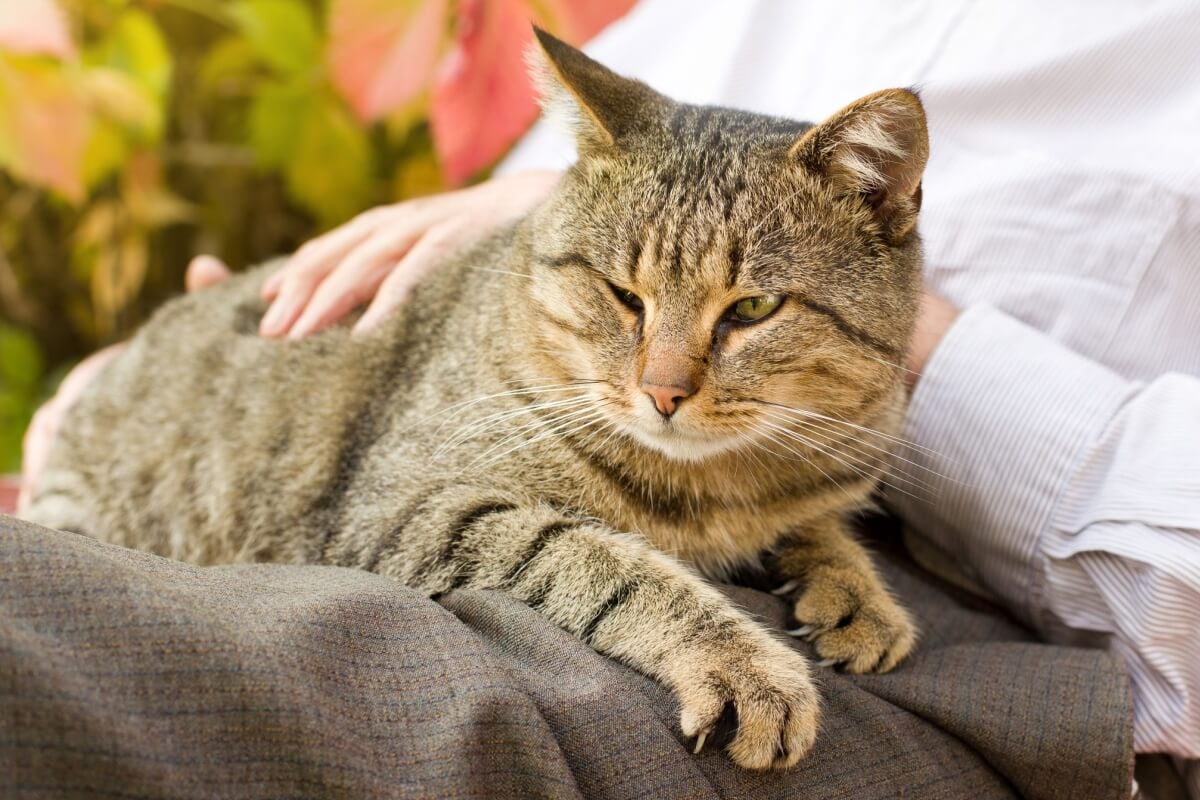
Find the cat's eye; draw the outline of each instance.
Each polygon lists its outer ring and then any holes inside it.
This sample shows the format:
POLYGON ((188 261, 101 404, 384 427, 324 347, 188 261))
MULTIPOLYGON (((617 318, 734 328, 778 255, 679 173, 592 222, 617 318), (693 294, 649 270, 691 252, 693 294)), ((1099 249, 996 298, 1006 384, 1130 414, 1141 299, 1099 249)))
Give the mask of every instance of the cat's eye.
POLYGON ((767 317, 779 307, 783 300, 783 295, 773 294, 768 295, 745 298, 733 305, 728 313, 729 317, 743 323, 757 322, 767 317))
POLYGON ((642 313, 644 309, 644 305, 640 297, 630 291, 609 283, 609 287, 614 295, 624 305, 631 310, 637 313, 642 313))

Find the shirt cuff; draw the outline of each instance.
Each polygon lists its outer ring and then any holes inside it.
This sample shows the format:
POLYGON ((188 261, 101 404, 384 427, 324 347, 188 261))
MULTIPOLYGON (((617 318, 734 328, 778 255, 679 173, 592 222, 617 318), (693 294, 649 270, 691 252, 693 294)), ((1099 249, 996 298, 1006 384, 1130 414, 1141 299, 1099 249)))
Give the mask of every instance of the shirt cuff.
POLYGON ((918 532, 954 559, 967 577, 981 583, 1029 623, 1040 628, 1044 569, 1041 547, 1056 505, 1069 482, 1083 447, 1100 436, 1104 427, 1131 392, 1131 385, 1118 375, 1064 347, 1046 335, 989 306, 980 304, 964 310, 941 341, 917 384, 906 418, 905 438, 911 443, 899 451, 895 466, 901 488, 922 487, 905 494, 891 490, 888 501, 918 532))

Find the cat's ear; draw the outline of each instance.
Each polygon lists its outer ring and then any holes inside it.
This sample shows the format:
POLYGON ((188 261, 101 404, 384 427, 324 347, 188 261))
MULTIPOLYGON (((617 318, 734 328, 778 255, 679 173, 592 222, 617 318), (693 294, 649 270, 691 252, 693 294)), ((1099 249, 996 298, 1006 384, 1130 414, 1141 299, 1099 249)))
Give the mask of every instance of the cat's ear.
POLYGON ((808 130, 791 149, 791 155, 813 172, 830 181, 838 192, 858 196, 873 209, 893 242, 902 241, 914 228, 921 201, 921 182, 929 151, 926 119, 921 101, 914 92, 902 89, 891 89, 869 95, 847 106, 819 125, 808 130))
POLYGON ((536 45, 529 50, 527 61, 546 116, 564 125, 574 134, 581 156, 591 151, 622 145, 640 132, 654 130, 668 101, 643 83, 617 75, 582 52, 535 26, 536 45))

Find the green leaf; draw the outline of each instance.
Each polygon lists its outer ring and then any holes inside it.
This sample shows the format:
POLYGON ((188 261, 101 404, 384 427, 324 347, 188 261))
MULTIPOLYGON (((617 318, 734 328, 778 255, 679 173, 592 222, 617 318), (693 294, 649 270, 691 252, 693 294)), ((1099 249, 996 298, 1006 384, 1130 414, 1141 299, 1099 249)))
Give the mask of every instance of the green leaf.
POLYGON ((294 153, 287 166, 286 173, 287 185, 292 196, 313 212, 324 226, 331 226, 349 218, 369 205, 372 199, 372 153, 367 134, 333 96, 317 96, 309 106, 304 123, 298 133, 294 153))
POLYGON ((126 73, 151 92, 160 100, 164 100, 169 90, 173 66, 167 43, 155 22, 147 13, 134 9, 122 13, 114 24, 110 33, 88 53, 87 62, 95 66, 105 66, 126 73))
POLYGON ((251 103, 249 118, 249 133, 250 143, 260 166, 267 168, 281 168, 294 158, 297 146, 297 132, 305 125, 312 102, 311 92, 300 86, 265 81, 251 103))
POLYGON ((121 166, 128 154, 128 146, 119 126, 115 123, 105 119, 96 119, 83 154, 82 169, 84 183, 89 188, 93 188, 111 175, 121 166))
POLYGON ((165 103, 163 98, 159 97, 144 83, 122 71, 107 67, 94 67, 86 70, 82 78, 82 85, 90 100, 93 108, 102 118, 116 123, 138 144, 154 144, 161 140, 165 124, 165 103))
POLYGON ((307 5, 297 0, 240 0, 229 9, 239 28, 261 58, 271 67, 285 74, 309 72, 320 61, 320 41, 312 14, 307 5))
POLYGON ((43 364, 40 352, 33 337, 26 332, 10 325, 0 323, 0 386, 10 391, 17 390, 16 393, 32 395, 35 391, 43 370, 43 364))
POLYGON ((329 92, 314 92, 299 80, 287 83, 264 82, 252 102, 249 118, 249 138, 260 168, 282 172, 290 198, 315 214, 324 225, 336 224, 366 207, 372 199, 373 154, 367 133, 351 116, 342 103, 329 92))
POLYGON ((220 40, 204 57, 198 76, 198 89, 205 94, 212 94, 223 90, 226 85, 233 82, 243 81, 254 75, 256 69, 260 63, 257 53, 251 44, 245 39, 234 35, 220 40))
POLYGON ((122 12, 104 38, 88 51, 81 86, 86 90, 93 107, 101 117, 118 127, 98 125, 88 146, 84 170, 86 183, 93 185, 107 175, 127 150, 127 144, 153 145, 161 141, 166 128, 167 101, 173 68, 172 59, 163 36, 153 19, 143 11, 131 9, 122 12), (118 142, 114 137, 123 134, 131 142, 118 142))

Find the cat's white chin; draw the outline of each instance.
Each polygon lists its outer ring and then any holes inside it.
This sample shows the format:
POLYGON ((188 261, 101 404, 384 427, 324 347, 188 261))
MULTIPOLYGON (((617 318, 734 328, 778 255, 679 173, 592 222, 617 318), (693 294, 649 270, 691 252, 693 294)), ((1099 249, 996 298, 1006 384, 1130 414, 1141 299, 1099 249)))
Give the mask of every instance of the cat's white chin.
POLYGON ((632 436, 643 445, 675 460, 691 462, 697 462, 735 449, 744 440, 734 436, 713 436, 682 431, 675 427, 660 427, 656 430, 647 430, 641 426, 635 426, 631 432, 632 436))

